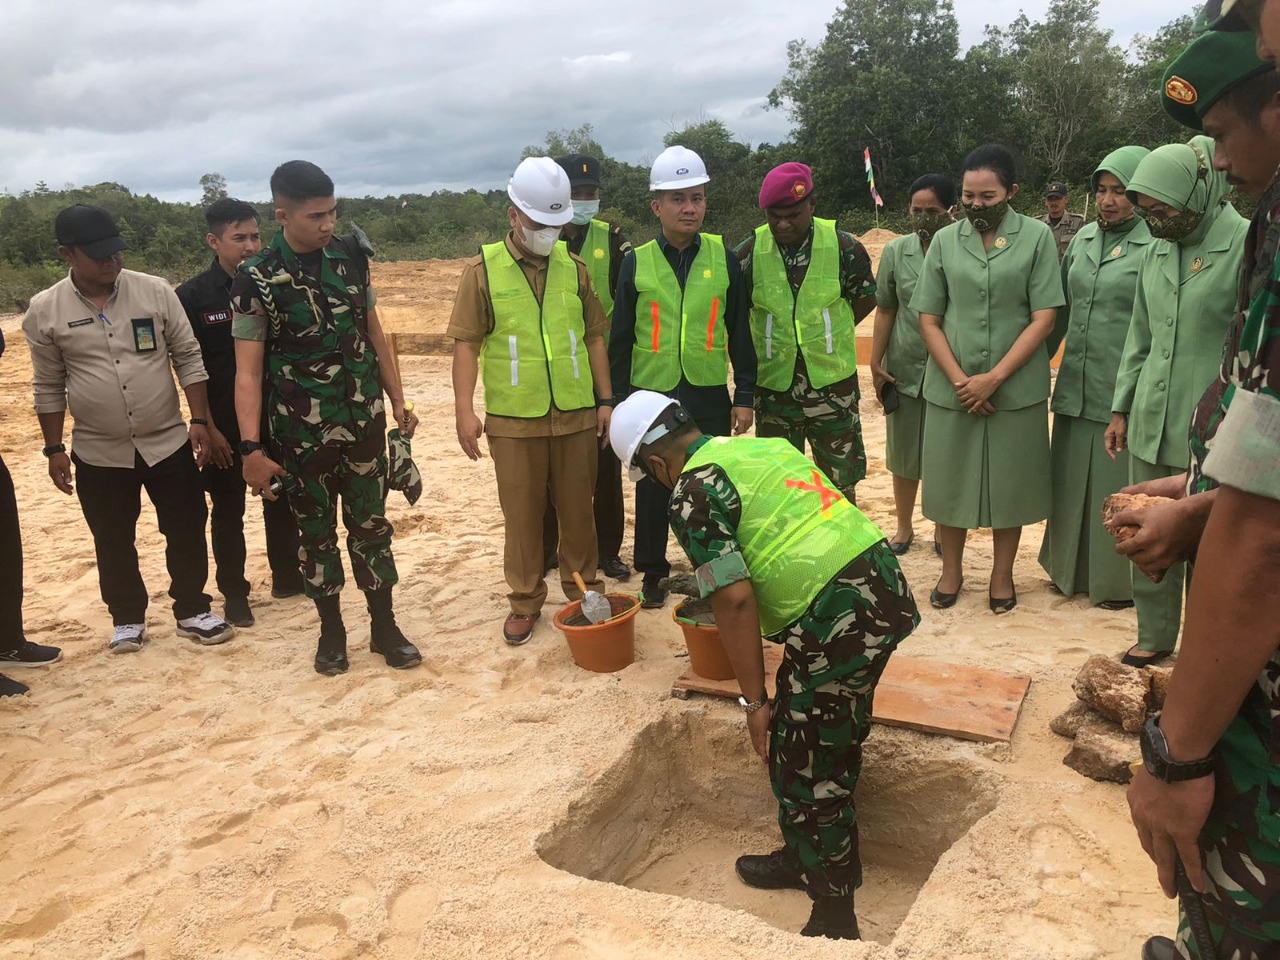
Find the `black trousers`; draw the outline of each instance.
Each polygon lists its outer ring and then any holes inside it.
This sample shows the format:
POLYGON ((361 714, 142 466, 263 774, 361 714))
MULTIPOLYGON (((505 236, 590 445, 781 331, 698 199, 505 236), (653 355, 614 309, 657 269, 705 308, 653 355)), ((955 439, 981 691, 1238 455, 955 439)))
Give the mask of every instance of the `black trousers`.
MULTIPOLYGON (((646 580, 660 579, 670 574, 670 565, 666 557, 669 528, 669 503, 671 491, 647 476, 637 483, 636 503, 634 565, 646 580)), ((732 428, 732 410, 722 414, 704 416, 694 420, 705 435, 728 436, 732 428)))
MULTIPOLYGON (((598 555, 601 561, 619 556, 625 525, 621 465, 610 444, 599 450, 597 476, 593 498, 594 517, 598 543, 598 555)), ((556 561, 558 550, 558 516, 549 496, 543 526, 543 547, 548 567, 556 561)))
MULTIPOLYGON (((209 464, 202 472, 203 486, 211 498, 210 537, 215 566, 216 586, 225 598, 248 597, 251 586, 244 574, 247 554, 243 520, 248 496, 240 459, 237 455, 230 467, 220 468, 209 464)), ((282 493, 275 502, 263 499, 264 523, 268 558, 274 587, 302 588, 296 523, 289 508, 287 494, 282 493)))
POLYGON ((24 641, 22 609, 23 595, 23 554, 15 491, 11 476, 2 458, 0 458, 0 572, 0 623, 0 651, 13 651, 21 647, 24 641))
POLYGON ((76 492, 94 539, 101 594, 115 625, 144 622, 149 597, 139 570, 136 543, 136 523, 141 511, 141 491, 144 487, 155 508, 159 527, 166 540, 165 554, 175 619, 184 619, 209 611, 211 598, 203 592, 209 571, 205 527, 208 513, 200 477, 189 441, 168 457, 150 466, 137 452, 133 468, 104 467, 88 464, 73 454, 76 492))

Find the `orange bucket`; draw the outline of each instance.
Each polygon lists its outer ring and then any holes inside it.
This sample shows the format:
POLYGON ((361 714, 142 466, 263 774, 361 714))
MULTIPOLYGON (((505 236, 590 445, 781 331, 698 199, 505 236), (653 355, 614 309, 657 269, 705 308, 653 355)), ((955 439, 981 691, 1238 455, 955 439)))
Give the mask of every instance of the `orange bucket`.
POLYGON ((639 597, 623 594, 607 594, 613 612, 611 618, 599 624, 592 625, 580 611, 581 601, 573 601, 556 613, 552 621, 564 634, 574 661, 581 668, 596 672, 615 672, 633 663, 635 658, 635 618, 640 608, 639 597))
POLYGON ((734 680, 735 672, 723 646, 718 628, 714 626, 688 623, 679 619, 684 602, 672 609, 672 618, 679 626, 683 632, 689 655, 690 666, 698 676, 711 680, 734 680))

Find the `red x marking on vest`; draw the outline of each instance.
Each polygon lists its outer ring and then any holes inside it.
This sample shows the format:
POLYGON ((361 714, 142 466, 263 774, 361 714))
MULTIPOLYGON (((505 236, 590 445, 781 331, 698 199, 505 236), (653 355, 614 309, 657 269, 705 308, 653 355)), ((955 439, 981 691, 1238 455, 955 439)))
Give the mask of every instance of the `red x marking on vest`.
POLYGON ((812 484, 790 479, 785 481, 785 486, 789 488, 807 492, 814 492, 819 493, 822 503, 822 512, 826 512, 841 499, 841 494, 827 487, 823 482, 822 474, 817 469, 810 471, 813 479, 812 484))

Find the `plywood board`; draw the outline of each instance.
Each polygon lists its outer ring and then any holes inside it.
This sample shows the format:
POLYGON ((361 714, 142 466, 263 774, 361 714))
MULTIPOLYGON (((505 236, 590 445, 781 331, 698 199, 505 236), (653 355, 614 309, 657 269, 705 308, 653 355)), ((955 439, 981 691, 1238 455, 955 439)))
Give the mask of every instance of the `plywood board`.
MULTIPOLYGON (((892 655, 876 689, 872 721, 976 741, 1008 741, 1011 737, 1030 684, 1030 678, 935 660, 935 659, 892 655)), ((714 681, 697 676, 690 667, 674 682, 672 695, 683 698, 695 693, 736 699, 740 693, 736 680, 714 681)), ((764 644, 766 685, 771 698, 775 692, 775 675, 782 656, 781 646, 764 644)))

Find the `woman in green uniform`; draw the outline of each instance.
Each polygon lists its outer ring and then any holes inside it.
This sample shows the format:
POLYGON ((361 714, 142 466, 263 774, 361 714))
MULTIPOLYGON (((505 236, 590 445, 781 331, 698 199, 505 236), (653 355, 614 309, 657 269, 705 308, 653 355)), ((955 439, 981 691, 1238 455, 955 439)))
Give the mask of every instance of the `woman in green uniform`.
POLYGON ((1053 392, 1052 507, 1039 559, 1057 589, 1065 595, 1088 593, 1090 602, 1113 610, 1132 606, 1132 576, 1129 561, 1116 553, 1114 540, 1102 526, 1103 500, 1129 483, 1128 455, 1108 456, 1104 443, 1121 355, 1130 324, 1141 262, 1152 237, 1125 193, 1131 177, 1149 150, 1139 146, 1124 146, 1107 155, 1091 177, 1099 218, 1081 229, 1069 245, 1061 268, 1067 302, 1046 345, 1051 356, 1065 337, 1066 345, 1053 392))
POLYGON ((875 394, 886 407, 886 465, 892 476, 897 526, 888 544, 896 555, 905 554, 914 538, 912 520, 920 477, 925 402, 921 395, 928 353, 920 336, 918 313, 910 305, 922 264, 936 232, 954 222, 955 186, 948 177, 929 173, 917 179, 910 187, 910 215, 913 232, 889 242, 882 251, 877 274, 873 349, 870 362, 875 394), (896 401, 886 403, 884 391, 886 384, 892 385, 896 401))
POLYGON ((990 144, 972 151, 965 160, 961 196, 966 219, 939 232, 928 250, 911 305, 920 315, 922 337, 930 355, 923 390, 927 405, 922 466, 922 508, 926 517, 938 523, 943 551, 943 573, 930 598, 936 608, 952 607, 963 583, 963 555, 967 529, 993 528, 994 556, 988 591, 990 610, 1001 614, 1016 607, 1013 567, 1023 525, 1044 520, 1050 512, 1050 458, 1047 411, 1050 381, 1046 339, 1054 328, 1057 309, 1065 303, 1055 242, 1048 225, 1011 211, 1008 204, 1018 191, 1015 162, 1007 148, 990 144))
MULTIPOLYGON (((1227 331, 1233 315, 1248 223, 1224 198, 1229 189, 1224 173, 1213 170, 1214 144, 1208 137, 1196 137, 1188 143, 1159 146, 1138 165, 1127 192, 1157 241, 1149 244, 1143 256, 1132 318, 1121 359, 1105 443, 1113 455, 1128 448, 1132 483, 1156 479, 1184 472, 1188 459, 1188 431, 1195 402, 1218 374, 1227 331)), ((1172 567, 1159 585, 1138 574, 1132 580, 1138 620, 1138 641, 1122 659, 1133 666, 1156 662, 1173 652, 1181 624, 1183 568, 1172 567)))

